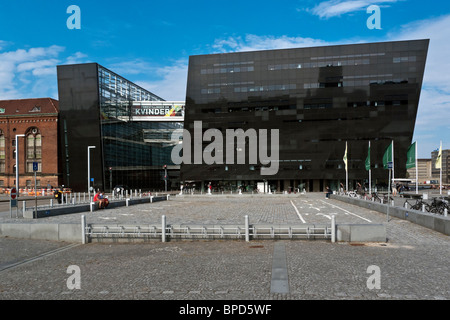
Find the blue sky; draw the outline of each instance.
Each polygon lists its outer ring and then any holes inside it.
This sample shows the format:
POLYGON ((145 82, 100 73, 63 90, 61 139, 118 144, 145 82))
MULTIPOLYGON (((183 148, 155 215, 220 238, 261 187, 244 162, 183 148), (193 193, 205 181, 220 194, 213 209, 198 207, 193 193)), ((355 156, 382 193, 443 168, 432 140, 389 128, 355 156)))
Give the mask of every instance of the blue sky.
POLYGON ((444 149, 450 149, 450 1, 388 0, 333 0, 317 1, 309 0, 247 1, 223 0, 195 1, 154 1, 134 0, 124 1, 40 0, 22 0, 10 1, 0 0, 0 100, 36 97, 57 97, 56 65, 72 63, 97 62, 162 97, 168 100, 185 100, 188 59, 190 55, 224 52, 302 47, 323 45, 427 38, 431 40, 423 87, 414 137, 419 146, 419 157, 427 159, 442 139, 444 149), (370 15, 365 11, 373 3, 381 8, 381 30, 369 30, 365 23, 370 15), (66 11, 70 5, 77 5, 81 10, 81 29, 68 30, 66 23, 71 14, 66 11))

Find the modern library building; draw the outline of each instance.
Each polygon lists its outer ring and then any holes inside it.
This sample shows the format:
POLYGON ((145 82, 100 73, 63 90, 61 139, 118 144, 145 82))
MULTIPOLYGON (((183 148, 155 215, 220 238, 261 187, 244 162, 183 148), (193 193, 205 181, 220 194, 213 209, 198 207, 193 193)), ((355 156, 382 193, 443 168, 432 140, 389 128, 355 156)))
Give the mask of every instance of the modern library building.
POLYGON ((167 184, 168 189, 178 188, 180 167, 171 161, 171 150, 179 141, 171 141, 172 133, 183 129, 184 113, 184 101, 167 101, 120 76, 112 71, 96 63, 62 65, 57 67, 59 98, 59 139, 62 161, 62 178, 63 184, 77 191, 86 191, 89 187, 110 191, 117 186, 133 189, 152 190, 164 190, 167 184))
MULTIPOLYGON (((196 127, 201 123, 202 132, 214 128, 223 133, 224 141, 226 130, 279 130, 279 143, 276 150, 268 150, 268 154, 278 152, 278 169, 275 174, 263 175, 261 168, 268 165, 258 159, 258 163, 251 163, 251 142, 248 138, 243 148, 234 148, 233 160, 243 155, 246 162, 226 161, 213 163, 185 161, 181 165, 181 181, 204 186, 211 183, 215 190, 233 190, 239 187, 249 191, 259 182, 267 182, 273 190, 284 191, 292 190, 323 191, 328 185, 335 191, 342 182, 345 186, 346 173, 343 157, 347 146, 349 188, 368 182, 368 173, 365 166, 370 141, 372 185, 388 184, 388 170, 383 169, 383 157, 386 147, 394 142, 394 168, 396 177, 406 177, 406 152, 412 141, 427 55, 429 40, 387 42, 217 54, 190 56, 189 64, 184 124, 185 134, 194 137, 196 127)), ((192 151, 197 147, 195 139, 184 140, 184 144, 190 142, 192 151)), ((203 150, 210 146, 211 141, 201 141, 203 150)), ((216 147, 213 153, 226 152, 216 147)))

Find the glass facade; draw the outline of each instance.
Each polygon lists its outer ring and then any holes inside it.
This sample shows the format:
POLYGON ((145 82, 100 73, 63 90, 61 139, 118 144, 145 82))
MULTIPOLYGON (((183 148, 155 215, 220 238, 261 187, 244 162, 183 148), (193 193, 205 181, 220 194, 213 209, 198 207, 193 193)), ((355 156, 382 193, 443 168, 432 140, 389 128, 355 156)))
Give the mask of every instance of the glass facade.
MULTIPOLYGON (((181 168, 182 180, 212 183, 217 189, 232 188, 240 185, 252 187, 266 179, 274 189, 285 190, 305 189, 309 191, 322 191, 329 184, 335 191, 341 182, 345 182, 345 172, 343 158, 346 142, 348 143, 349 168, 348 172, 351 185, 369 180, 365 165, 369 140, 371 144, 371 167, 373 183, 381 185, 388 180, 387 170, 383 169, 382 161, 385 148, 394 140, 395 177, 405 177, 406 151, 411 142, 415 124, 429 40, 403 41, 277 50, 191 56, 189 62, 186 106, 185 127, 193 137, 195 121, 202 121, 203 131, 213 127, 224 133, 226 129, 279 129, 279 171, 274 175, 263 177, 260 173, 261 162, 255 165, 237 164, 183 164, 181 168)), ((204 148, 210 142, 203 142, 204 148)))
POLYGON ((64 183, 75 190, 86 191, 88 184, 87 178, 88 174, 87 162, 88 146, 95 146, 90 152, 90 165, 91 186, 109 191, 114 187, 120 185, 131 189, 152 190, 165 190, 165 171, 162 166, 166 165, 168 170, 168 188, 178 188, 179 180, 179 167, 171 162, 171 150, 179 141, 171 141, 171 132, 183 129, 184 111, 184 102, 174 102, 166 101, 98 64, 93 64, 58 66, 58 78, 60 109, 60 142, 65 160, 64 171, 64 183))

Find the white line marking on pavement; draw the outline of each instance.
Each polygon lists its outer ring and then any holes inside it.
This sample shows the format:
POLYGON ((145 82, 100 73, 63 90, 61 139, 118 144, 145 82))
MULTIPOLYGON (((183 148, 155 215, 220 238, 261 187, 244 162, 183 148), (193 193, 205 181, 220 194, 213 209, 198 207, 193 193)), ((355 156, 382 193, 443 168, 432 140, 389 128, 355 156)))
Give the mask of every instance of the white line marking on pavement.
POLYGON ((13 269, 13 268, 33 262, 44 258, 67 250, 78 246, 82 244, 71 244, 66 246, 59 248, 46 252, 34 257, 23 260, 18 262, 12 263, 8 265, 2 266, 0 269, 0 273, 4 272, 9 269, 13 269))
POLYGON ((315 215, 321 215, 329 219, 330 220, 331 220, 331 216, 329 215, 327 215, 322 213, 318 213, 315 215))
POLYGON ((319 201, 325 202, 324 203, 336 208, 340 209, 341 210, 348 214, 350 214, 364 220, 368 222, 372 222, 371 220, 364 218, 345 209, 341 208, 338 206, 331 204, 328 202, 326 202, 322 200, 319 201))
POLYGON ((303 223, 307 223, 306 222, 301 215, 295 205, 291 199, 290 201, 296 212, 298 216, 303 223))

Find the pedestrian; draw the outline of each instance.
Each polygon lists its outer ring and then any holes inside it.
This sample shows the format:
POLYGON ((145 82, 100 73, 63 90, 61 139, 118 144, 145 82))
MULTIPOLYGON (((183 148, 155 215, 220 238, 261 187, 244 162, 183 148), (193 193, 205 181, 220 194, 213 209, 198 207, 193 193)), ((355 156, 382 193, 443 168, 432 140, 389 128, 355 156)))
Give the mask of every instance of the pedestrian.
POLYGON ((96 194, 94 196, 93 201, 98 204, 99 209, 104 209, 109 203, 110 202, 106 199, 104 197, 100 190, 98 190, 96 194))
POLYGON ((340 183, 340 192, 341 194, 345 194, 345 189, 343 183, 340 183))
POLYGON ((326 198, 329 199, 329 195, 332 194, 332 191, 330 187, 328 185, 326 188, 326 198))
POLYGON ((357 184, 357 194, 361 196, 364 196, 365 193, 364 190, 359 182, 357 184))

